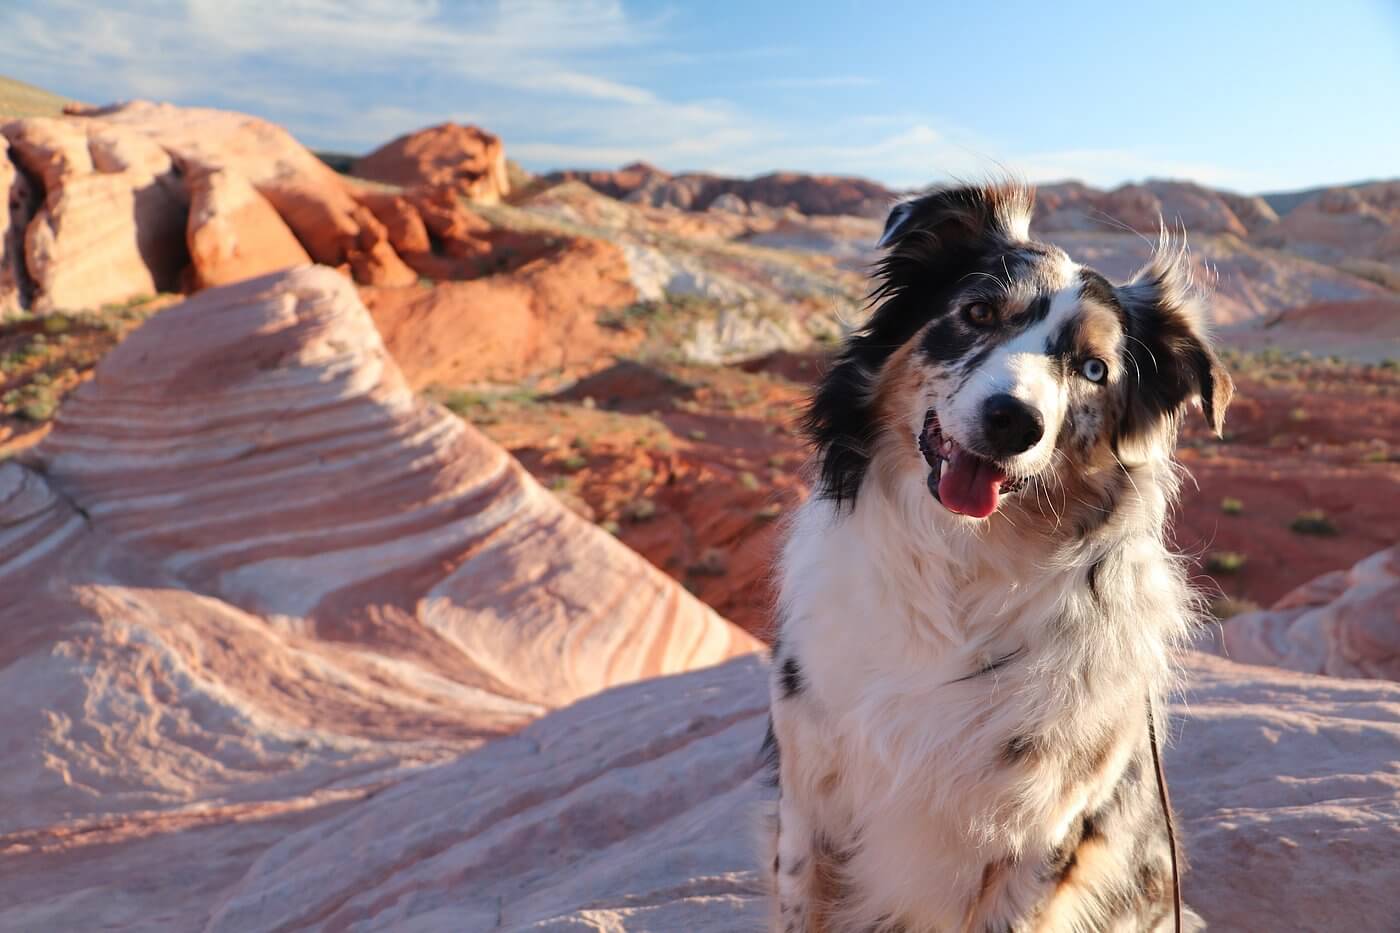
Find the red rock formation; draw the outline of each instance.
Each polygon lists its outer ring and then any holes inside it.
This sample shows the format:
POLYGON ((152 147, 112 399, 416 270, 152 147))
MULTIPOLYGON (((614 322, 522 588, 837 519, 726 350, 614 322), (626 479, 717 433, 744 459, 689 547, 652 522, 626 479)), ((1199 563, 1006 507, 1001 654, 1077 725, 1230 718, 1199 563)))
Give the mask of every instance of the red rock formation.
POLYGON ((243 215, 226 223, 207 224, 202 217, 194 220, 203 267, 220 262, 224 270, 210 278, 197 264, 192 278, 209 282, 303 263, 308 259, 345 269, 364 284, 409 285, 419 276, 399 258, 381 221, 356 201, 352 187, 278 126, 238 113, 137 102, 105 108, 75 108, 69 117, 17 120, 3 126, 8 152, 44 201, 32 220, 9 164, 0 179, 10 190, 0 267, 13 270, 0 276, 0 307, 28 302, 29 296, 8 281, 31 285, 35 310, 78 310, 179 288, 191 259, 187 251, 189 185, 204 185, 200 198, 237 202, 243 215), (219 232, 239 228, 265 232, 234 243, 214 243, 219 232), (23 276, 10 258, 19 237, 25 239, 23 276), (210 172, 219 172, 215 189, 209 190, 210 172))
POLYGON ((185 182, 191 198, 187 235, 189 253, 194 267, 196 287, 203 288, 232 283, 289 267, 311 263, 310 257, 270 203, 234 170, 197 167, 188 170, 185 182))
POLYGON ((350 173, 365 179, 406 187, 447 187, 468 198, 486 203, 495 203, 510 192, 503 145, 498 137, 475 126, 445 123, 401 136, 355 162, 350 173))
MULTIPOLYGON (((625 259, 616 246, 595 239, 561 239, 543 255, 525 252, 514 258, 526 260, 517 269, 469 281, 439 282, 435 287, 407 289, 362 289, 362 295, 390 350, 414 386, 455 385, 481 380, 510 381, 541 370, 556 372, 593 368, 605 355, 622 352, 635 345, 639 336, 599 326, 601 312, 626 306, 638 300, 625 259)), ((528 240, 523 246, 537 251, 546 245, 542 240, 528 240)))

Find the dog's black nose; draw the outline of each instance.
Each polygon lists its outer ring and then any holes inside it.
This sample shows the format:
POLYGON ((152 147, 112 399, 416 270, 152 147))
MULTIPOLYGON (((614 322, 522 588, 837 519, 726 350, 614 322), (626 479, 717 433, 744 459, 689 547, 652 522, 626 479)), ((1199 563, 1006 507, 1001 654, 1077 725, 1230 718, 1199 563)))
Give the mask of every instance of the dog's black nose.
POLYGON ((984 435, 993 455, 998 458, 1009 458, 1030 449, 1041 439, 1044 433, 1043 419, 1037 409, 1008 394, 998 394, 986 400, 983 411, 984 435))

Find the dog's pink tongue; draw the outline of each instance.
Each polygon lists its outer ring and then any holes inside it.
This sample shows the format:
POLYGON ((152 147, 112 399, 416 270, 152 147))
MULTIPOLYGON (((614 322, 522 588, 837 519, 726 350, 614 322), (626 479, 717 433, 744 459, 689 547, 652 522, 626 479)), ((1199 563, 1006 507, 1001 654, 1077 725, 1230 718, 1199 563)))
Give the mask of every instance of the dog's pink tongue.
POLYGON ((1005 474, 992 463, 961 449, 956 449, 945 466, 938 487, 939 498, 943 505, 951 511, 980 519, 991 515, 997 508, 1001 484, 1005 479, 1005 474))

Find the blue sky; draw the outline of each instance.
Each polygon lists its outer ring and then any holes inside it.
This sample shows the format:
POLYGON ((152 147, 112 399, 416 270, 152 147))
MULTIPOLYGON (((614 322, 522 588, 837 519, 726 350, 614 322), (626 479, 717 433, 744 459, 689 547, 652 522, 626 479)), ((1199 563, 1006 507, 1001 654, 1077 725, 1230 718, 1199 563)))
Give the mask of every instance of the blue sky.
POLYGON ((1390 0, 1314 3, 1242 0, 1215 2, 800 3, 793 0, 682 3, 387 0, 0 0, 0 72, 92 102, 146 97, 249 111, 282 123, 310 146, 359 152, 420 126, 449 119, 479 123, 504 137, 508 153, 530 168, 613 167, 640 157, 668 168, 755 174, 779 168, 866 175, 902 187, 1007 168, 1039 181, 1076 177, 1102 186, 1145 177, 1178 177, 1253 192, 1400 175, 1400 4, 1390 0))

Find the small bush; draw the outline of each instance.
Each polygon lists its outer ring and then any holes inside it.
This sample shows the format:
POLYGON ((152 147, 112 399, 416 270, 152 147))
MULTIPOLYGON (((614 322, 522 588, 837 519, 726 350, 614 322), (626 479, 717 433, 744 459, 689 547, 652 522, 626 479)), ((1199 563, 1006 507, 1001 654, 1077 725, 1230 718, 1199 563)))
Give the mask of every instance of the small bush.
POLYGON ((1299 513, 1291 523, 1289 527, 1294 533, 1318 536, 1334 536, 1338 534, 1338 530, 1336 526, 1322 510, 1310 510, 1299 513))
POLYGON ((745 471, 739 474, 738 479, 741 486, 745 489, 751 491, 757 491, 760 487, 760 483, 756 476, 751 472, 745 471))
POLYGON ((628 503, 622 508, 622 517, 631 522, 638 523, 648 521, 655 517, 657 509, 655 502, 649 499, 641 498, 628 503))
POLYGON ((1222 512, 1228 515, 1240 515, 1243 511, 1243 502, 1239 498, 1231 497, 1223 497, 1220 507, 1222 512))
POLYGON ((587 466, 587 459, 583 456, 576 453, 565 458, 561 462, 561 466, 566 470, 570 472, 577 472, 587 466))
POLYGON ((693 440, 698 441, 702 441, 706 439, 707 435, 705 431, 700 429, 692 429, 689 433, 689 437, 693 440))
POLYGON ((701 554, 698 560, 687 568, 689 573, 701 576, 724 576, 728 570, 728 557, 722 549, 711 547, 705 549, 701 554))
POLYGON ((1229 596, 1223 596, 1212 601, 1210 605, 1210 611, 1217 620, 1223 621, 1238 615, 1259 610, 1260 606, 1253 601, 1229 596))
POLYGON ((1212 552, 1207 559, 1206 565, 1208 570, 1213 573, 1233 575, 1242 570, 1247 561, 1247 557, 1243 553, 1231 551, 1212 552))
POLYGON ((755 518, 760 521, 765 522, 772 521, 778 518, 782 513, 782 508, 780 504, 776 503, 771 503, 759 509, 755 514, 755 518))

